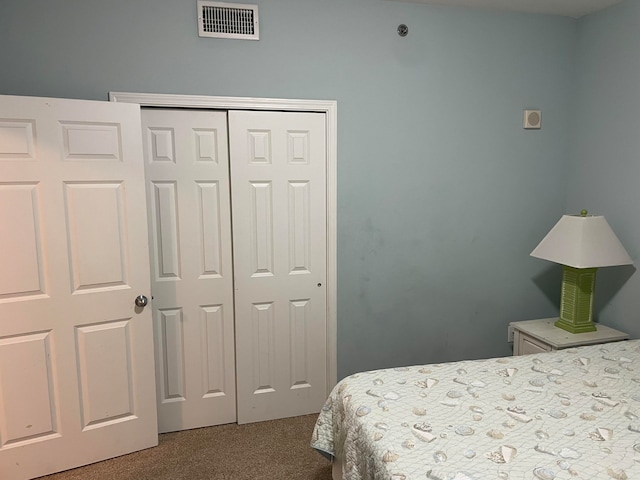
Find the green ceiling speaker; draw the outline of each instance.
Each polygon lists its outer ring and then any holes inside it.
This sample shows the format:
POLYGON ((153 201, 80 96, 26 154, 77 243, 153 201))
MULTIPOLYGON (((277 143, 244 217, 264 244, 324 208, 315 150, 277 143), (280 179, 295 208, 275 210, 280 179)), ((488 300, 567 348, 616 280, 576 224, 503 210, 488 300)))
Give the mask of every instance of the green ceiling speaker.
POLYGON ((628 254, 603 216, 588 215, 587 210, 582 210, 580 215, 564 215, 530 255, 563 265, 563 273, 559 320, 554 325, 572 333, 580 333, 591 332, 597 329, 593 321, 593 301, 596 272, 598 267, 634 264, 628 254))

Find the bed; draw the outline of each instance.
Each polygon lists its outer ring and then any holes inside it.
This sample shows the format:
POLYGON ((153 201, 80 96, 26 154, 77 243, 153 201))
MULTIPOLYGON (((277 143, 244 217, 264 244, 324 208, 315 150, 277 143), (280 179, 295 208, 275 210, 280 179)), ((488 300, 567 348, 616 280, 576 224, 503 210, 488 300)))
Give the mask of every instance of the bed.
POLYGON ((336 385, 319 414, 312 438, 311 446, 334 460, 333 480, 494 480, 569 480, 640 480, 640 340, 626 341, 531 355, 377 370, 350 375, 336 385))

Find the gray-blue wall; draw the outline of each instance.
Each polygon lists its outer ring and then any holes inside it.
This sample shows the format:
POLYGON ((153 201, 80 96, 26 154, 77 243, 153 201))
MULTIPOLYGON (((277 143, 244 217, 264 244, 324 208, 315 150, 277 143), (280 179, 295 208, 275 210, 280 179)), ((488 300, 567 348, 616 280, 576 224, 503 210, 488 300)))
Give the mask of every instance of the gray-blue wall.
MULTIPOLYGON (((583 208, 605 216, 633 259, 638 263, 640 249, 640 0, 629 0, 619 5, 582 19, 579 23, 576 60, 575 93, 571 104, 570 120, 573 125, 570 144, 567 211, 576 212, 583 208)), ((596 284, 596 307, 601 322, 630 333, 635 337, 640 337, 640 277, 633 267, 600 268, 596 284)))
POLYGON ((528 255, 565 209, 570 123, 574 118, 569 106, 573 85, 578 22, 567 18, 416 5, 378 0, 258 0, 261 21, 259 42, 197 38, 196 1, 164 0, 1 0, 0 5, 0 93, 107 100, 108 91, 150 92, 234 96, 335 99, 338 106, 338 377, 363 369, 511 354, 505 332, 510 321, 557 315, 560 269, 528 255), (523 131, 522 109, 542 108, 543 130, 523 131), (409 36, 401 39, 395 32, 400 22, 409 25, 409 36))

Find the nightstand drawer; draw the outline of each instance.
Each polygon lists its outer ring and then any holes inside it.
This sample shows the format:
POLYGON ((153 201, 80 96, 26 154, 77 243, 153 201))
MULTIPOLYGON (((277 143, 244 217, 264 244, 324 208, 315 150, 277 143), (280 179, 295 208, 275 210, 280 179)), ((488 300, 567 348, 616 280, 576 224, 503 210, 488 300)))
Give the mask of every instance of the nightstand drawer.
POLYGON ((545 344, 539 341, 534 338, 521 333, 522 332, 517 332, 514 338, 514 355, 523 355, 541 353, 552 350, 551 346, 545 344))

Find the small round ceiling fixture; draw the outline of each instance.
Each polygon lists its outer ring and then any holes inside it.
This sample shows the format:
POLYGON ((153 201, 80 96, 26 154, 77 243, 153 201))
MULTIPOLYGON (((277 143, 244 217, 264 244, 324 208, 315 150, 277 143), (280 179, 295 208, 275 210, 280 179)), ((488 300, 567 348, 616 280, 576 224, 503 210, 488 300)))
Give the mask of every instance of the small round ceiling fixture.
POLYGON ((404 24, 400 24, 397 29, 397 34, 398 32, 399 36, 404 37, 408 35, 408 26, 404 24))

